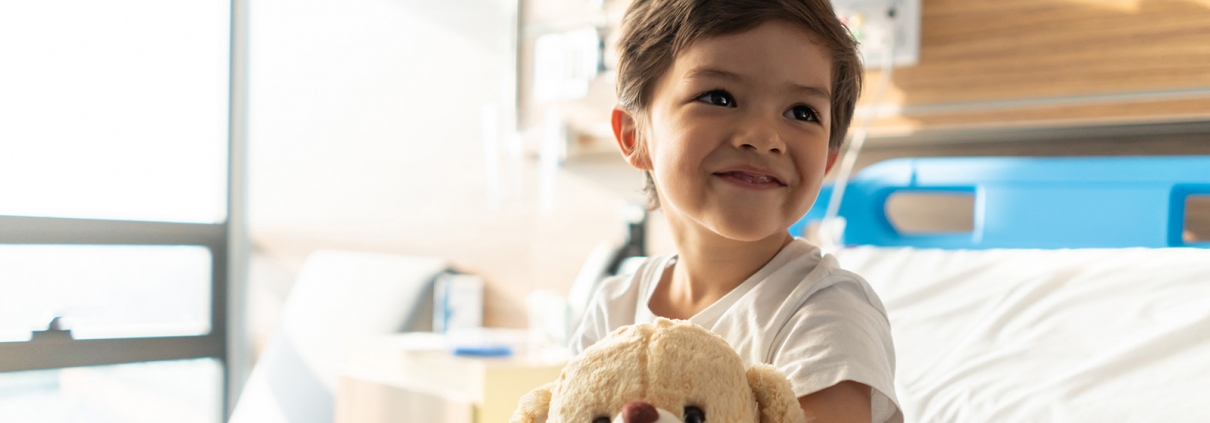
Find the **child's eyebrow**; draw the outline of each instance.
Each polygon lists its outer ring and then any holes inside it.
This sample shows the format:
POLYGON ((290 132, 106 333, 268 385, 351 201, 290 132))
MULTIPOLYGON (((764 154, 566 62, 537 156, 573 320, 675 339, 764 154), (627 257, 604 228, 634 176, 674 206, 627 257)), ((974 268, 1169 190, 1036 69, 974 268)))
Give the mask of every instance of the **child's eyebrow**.
POLYGON ((789 90, 798 94, 816 98, 830 103, 831 99, 831 94, 829 90, 823 88, 811 86, 805 86, 791 83, 787 84, 789 90))
POLYGON ((686 79, 722 79, 740 83, 743 79, 740 75, 735 73, 711 68, 706 68, 695 68, 689 71, 686 75, 686 79))
MULTIPOLYGON (((740 75, 732 72, 711 68, 702 67, 690 70, 686 75, 686 79, 721 79, 736 82, 743 82, 744 78, 740 75)), ((792 83, 786 83, 786 89, 798 95, 803 95, 831 102, 831 94, 829 90, 821 87, 809 86, 792 83)))

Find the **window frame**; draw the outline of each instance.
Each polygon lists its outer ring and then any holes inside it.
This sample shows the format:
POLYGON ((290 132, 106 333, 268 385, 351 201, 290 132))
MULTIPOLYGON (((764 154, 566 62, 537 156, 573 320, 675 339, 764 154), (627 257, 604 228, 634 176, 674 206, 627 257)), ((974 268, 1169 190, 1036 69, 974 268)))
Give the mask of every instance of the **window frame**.
POLYGON ((34 217, 0 216, 0 245, 128 245, 203 246, 211 252, 211 328, 208 334, 196 336, 98 339, 73 339, 65 332, 35 332, 33 339, 25 342, 0 342, 0 372, 24 371, 151 361, 212 358, 227 362, 228 284, 228 223, 202 224, 34 217))

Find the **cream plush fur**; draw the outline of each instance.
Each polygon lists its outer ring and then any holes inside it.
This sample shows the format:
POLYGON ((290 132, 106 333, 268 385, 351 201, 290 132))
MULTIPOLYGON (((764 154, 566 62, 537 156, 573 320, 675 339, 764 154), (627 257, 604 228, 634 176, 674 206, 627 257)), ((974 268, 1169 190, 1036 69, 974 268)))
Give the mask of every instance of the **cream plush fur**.
POLYGON ((514 423, 594 423, 603 417, 613 423, 680 423, 686 406, 696 406, 705 412, 705 421, 715 423, 800 423, 806 419, 786 378, 770 365, 758 364, 745 370, 740 357, 723 338, 689 322, 657 318, 653 323, 632 325, 619 328, 568 363, 558 380, 539 387, 522 398, 510 421, 514 423), (655 413, 625 412, 633 408, 651 408, 643 403, 655 407, 655 413))

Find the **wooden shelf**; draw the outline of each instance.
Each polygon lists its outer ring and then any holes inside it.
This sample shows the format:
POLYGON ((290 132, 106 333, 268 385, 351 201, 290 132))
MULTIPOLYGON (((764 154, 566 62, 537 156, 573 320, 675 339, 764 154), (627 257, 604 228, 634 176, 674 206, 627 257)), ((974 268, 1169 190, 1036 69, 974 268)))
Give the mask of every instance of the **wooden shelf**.
MULTIPOLYGON (((895 70, 892 83, 876 110, 899 109, 891 114, 881 113, 872 133, 898 133, 928 129, 1015 126, 1094 125, 1210 119, 1210 1, 1133 1, 1098 2, 1075 0, 931 0, 923 3, 920 64, 895 70)), ((862 99, 869 101, 882 75, 870 71, 862 99)))

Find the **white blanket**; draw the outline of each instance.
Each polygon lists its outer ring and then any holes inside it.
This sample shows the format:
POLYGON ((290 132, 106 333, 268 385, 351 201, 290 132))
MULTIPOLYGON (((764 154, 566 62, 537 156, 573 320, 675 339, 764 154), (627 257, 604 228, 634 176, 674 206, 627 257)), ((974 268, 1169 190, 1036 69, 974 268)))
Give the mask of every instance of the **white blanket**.
POLYGON ((1130 249, 950 251, 859 247, 835 253, 843 267, 864 276, 881 296, 890 316, 897 356, 896 387, 907 422, 1109 422, 1210 422, 1210 249, 1130 249))

